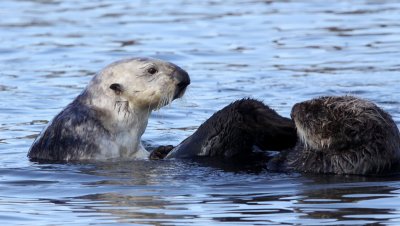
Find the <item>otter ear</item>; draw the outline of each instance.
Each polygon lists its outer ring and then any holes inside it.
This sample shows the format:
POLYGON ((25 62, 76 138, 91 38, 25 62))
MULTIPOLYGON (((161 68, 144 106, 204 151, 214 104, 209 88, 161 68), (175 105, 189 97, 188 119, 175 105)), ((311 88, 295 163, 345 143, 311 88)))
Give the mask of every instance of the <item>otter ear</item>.
POLYGON ((111 84, 109 88, 113 90, 114 90, 114 92, 118 95, 119 95, 123 92, 123 88, 120 84, 116 83, 112 83, 114 84, 111 84))

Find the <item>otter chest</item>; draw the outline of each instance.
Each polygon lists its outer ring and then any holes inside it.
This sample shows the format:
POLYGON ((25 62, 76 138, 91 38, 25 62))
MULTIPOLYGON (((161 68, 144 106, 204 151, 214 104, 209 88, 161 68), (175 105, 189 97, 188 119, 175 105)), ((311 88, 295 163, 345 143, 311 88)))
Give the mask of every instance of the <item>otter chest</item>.
POLYGON ((98 154, 97 159, 101 160, 102 159, 135 159, 140 146, 140 135, 133 131, 125 131, 123 132, 116 133, 113 137, 109 137, 109 139, 101 139, 101 150, 98 154))
POLYGON ((115 137, 115 143, 117 144, 117 148, 113 150, 112 151, 112 155, 117 157, 120 158, 133 158, 139 147, 141 134, 140 133, 139 135, 137 131, 126 131, 118 133, 117 133, 115 137))

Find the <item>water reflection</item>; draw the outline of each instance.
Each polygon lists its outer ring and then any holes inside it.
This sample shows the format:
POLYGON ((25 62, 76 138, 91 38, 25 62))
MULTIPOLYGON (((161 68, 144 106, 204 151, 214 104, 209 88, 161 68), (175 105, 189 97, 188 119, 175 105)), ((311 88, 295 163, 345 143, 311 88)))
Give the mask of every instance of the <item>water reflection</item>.
MULTIPOLYGON (((370 178, 349 177, 351 178, 340 178, 339 181, 330 179, 324 181, 328 183, 317 189, 313 189, 302 194, 302 198, 298 199, 294 209, 300 213, 307 213, 300 218, 317 219, 324 223, 333 222, 340 224, 368 224, 380 222, 383 223, 390 219, 390 214, 397 209, 391 205, 370 205, 373 203, 391 203, 398 199, 397 195, 398 187, 393 187, 388 184, 397 184, 395 181, 391 181, 387 179, 378 180, 370 178), (337 181, 336 185, 333 181, 337 181), (387 182, 386 186, 383 182, 387 182), (346 181, 344 184, 342 180, 346 181)), ((322 180, 317 180, 311 185, 315 187, 315 183, 322 180)))
MULTIPOLYGON (((317 224, 333 222, 340 224, 360 224, 382 222, 386 221, 397 208, 390 205, 377 205, 371 206, 371 202, 390 203, 398 199, 398 188, 397 177, 374 178, 354 176, 335 176, 323 177, 312 175, 303 177, 297 174, 273 174, 265 172, 255 174, 243 172, 232 173, 219 168, 192 165, 187 167, 188 163, 164 162, 160 168, 151 168, 149 175, 138 174, 130 178, 127 172, 116 173, 127 170, 127 166, 121 166, 116 169, 111 168, 113 172, 111 178, 119 178, 118 182, 114 180, 97 182, 90 185, 113 186, 126 186, 123 191, 91 194, 73 198, 70 203, 97 203, 102 205, 86 207, 78 206, 89 212, 106 213, 121 222, 158 224, 156 223, 176 223, 185 224, 202 222, 203 223, 229 222, 268 223, 290 223, 317 224), (201 185, 192 183, 196 181, 204 181, 201 185), (179 175, 174 169, 180 170, 179 175)), ((100 167, 99 172, 111 172, 105 169, 100 167)), ((149 161, 145 164, 154 164, 149 161)))

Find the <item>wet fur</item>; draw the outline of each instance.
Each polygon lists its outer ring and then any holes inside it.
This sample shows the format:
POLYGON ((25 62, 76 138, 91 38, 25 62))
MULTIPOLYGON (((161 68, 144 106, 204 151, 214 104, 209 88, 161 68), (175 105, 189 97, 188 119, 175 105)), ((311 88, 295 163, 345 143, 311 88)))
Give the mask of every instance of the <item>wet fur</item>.
POLYGON ((399 169, 400 157, 400 137, 398 128, 390 115, 371 102, 366 100, 350 96, 343 96, 339 97, 323 97, 300 103, 295 105, 292 110, 292 117, 295 122, 299 136, 305 146, 290 151, 287 158, 287 166, 303 172, 345 174, 382 174, 395 171, 399 169))
POLYGON ((399 130, 390 115, 371 102, 351 96, 344 96, 340 97, 323 97, 300 103, 294 106, 291 114, 295 124, 290 119, 282 117, 261 102, 250 99, 245 99, 234 102, 216 113, 201 125, 194 134, 189 137, 171 151, 172 147, 160 149, 154 159, 167 158, 221 157, 226 158, 250 156, 255 145, 264 150, 281 150, 280 154, 275 157, 267 163, 269 169, 276 171, 296 171, 312 173, 376 175, 393 172, 399 170, 400 156, 400 139, 399 130))
POLYGON ((80 95, 51 121, 34 142, 27 156, 32 160, 69 161, 81 160, 138 159, 148 159, 149 153, 144 149, 140 139, 146 128, 149 116, 152 110, 161 108, 183 95, 187 86, 190 82, 190 78, 186 72, 174 64, 151 58, 131 58, 111 64, 98 73, 80 95), (149 73, 149 68, 154 69, 153 73, 149 73))
POLYGON ((198 128, 195 133, 186 139, 169 153, 167 158, 181 158, 204 157, 220 157, 229 158, 247 155, 252 152, 254 144, 264 149, 282 150, 294 146, 297 140, 296 131, 293 123, 290 119, 282 117, 273 110, 259 101, 251 99, 241 99, 227 106, 213 115, 198 128))
POLYGON ((75 100, 56 116, 44 132, 40 136, 35 144, 31 148, 29 155, 30 159, 65 160, 93 159, 100 152, 102 140, 110 136, 110 132, 106 129, 103 126, 99 119, 102 113, 91 108, 75 100), (96 133, 96 137, 92 135, 96 133))

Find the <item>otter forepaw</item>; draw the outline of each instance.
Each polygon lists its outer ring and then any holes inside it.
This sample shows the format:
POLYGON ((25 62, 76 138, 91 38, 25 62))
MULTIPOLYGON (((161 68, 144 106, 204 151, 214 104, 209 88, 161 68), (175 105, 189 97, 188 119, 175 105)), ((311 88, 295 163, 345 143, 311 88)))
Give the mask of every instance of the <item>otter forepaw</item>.
POLYGON ((173 151, 174 146, 170 145, 165 145, 167 146, 160 146, 152 151, 150 154, 149 159, 154 160, 164 159, 168 154, 172 149, 173 151))

